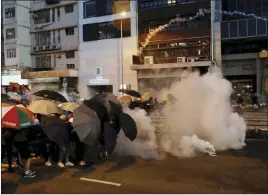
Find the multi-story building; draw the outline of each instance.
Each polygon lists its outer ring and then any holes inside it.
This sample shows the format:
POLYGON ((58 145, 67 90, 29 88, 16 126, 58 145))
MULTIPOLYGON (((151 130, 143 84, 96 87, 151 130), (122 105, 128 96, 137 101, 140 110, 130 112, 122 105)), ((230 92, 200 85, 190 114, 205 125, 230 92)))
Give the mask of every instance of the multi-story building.
POLYGON ((31 39, 31 59, 33 65, 30 69, 26 69, 22 74, 22 77, 30 80, 30 84, 33 91, 44 88, 57 90, 62 87, 63 81, 67 83, 67 88, 72 90, 77 88, 79 63, 78 62, 78 46, 79 42, 78 23, 78 6, 76 0, 61 1, 59 0, 35 0, 31 2, 31 7, 30 11, 31 25, 30 33, 31 39))
POLYGON ((210 9, 210 1, 206 0, 142 0, 138 0, 138 31, 139 47, 141 47, 150 32, 178 17, 178 15, 182 18, 187 18, 190 20, 186 22, 174 22, 166 28, 163 29, 150 39, 148 45, 144 47, 143 51, 139 57, 133 57, 133 62, 131 66, 131 70, 137 70, 138 74, 138 81, 139 91, 143 92, 151 88, 157 90, 168 87, 174 80, 180 80, 182 71, 186 68, 192 67, 194 69, 199 69, 201 73, 206 72, 211 63, 211 57, 210 44, 211 46, 210 28, 211 24, 210 19, 210 14, 208 13, 196 18, 197 19, 189 18, 196 16, 200 8, 206 9, 210 9))
POLYGON ((231 12, 236 11, 244 12, 247 14, 255 14, 256 16, 263 17, 263 19, 259 19, 252 17, 246 17, 242 15, 222 15, 221 28, 221 45, 217 46, 221 48, 222 68, 224 76, 232 82, 236 93, 241 95, 245 101, 249 102, 253 94, 255 93, 259 96, 259 101, 263 101, 262 97, 268 93, 268 60, 267 56, 268 44, 268 22, 264 19, 268 17, 268 0, 222 0, 217 2, 218 6, 222 7, 222 10, 231 12))
POLYGON ((16 82, 20 84, 28 85, 28 80, 24 79, 21 79, 21 70, 28 67, 32 66, 30 54, 31 43, 30 34, 30 16, 29 18, 30 1, 25 1, 5 0, 1 1, 2 7, 2 14, 1 18, 2 22, 2 59, 1 63, 2 75, 2 85, 5 86, 9 85, 9 82, 16 82))
POLYGON ((117 94, 117 90, 121 87, 126 87, 136 89, 137 85, 136 72, 129 69, 133 55, 137 54, 137 32, 136 1, 124 0, 125 1, 113 0, 88 0, 86 1, 79 1, 79 24, 80 40, 79 53, 80 61, 79 84, 79 88, 80 96, 84 98, 90 97, 101 91, 110 92, 117 94))

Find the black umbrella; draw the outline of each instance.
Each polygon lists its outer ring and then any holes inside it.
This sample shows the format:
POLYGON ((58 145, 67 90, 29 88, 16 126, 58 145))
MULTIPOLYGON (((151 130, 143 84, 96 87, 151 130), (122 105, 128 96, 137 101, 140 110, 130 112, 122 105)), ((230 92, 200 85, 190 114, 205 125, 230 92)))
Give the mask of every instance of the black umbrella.
POLYGON ((47 98, 53 100, 61 102, 68 102, 66 98, 62 95, 57 92, 48 90, 42 90, 37 92, 36 92, 32 95, 35 95, 41 97, 47 98))
POLYGON ((74 129, 76 132, 80 140, 84 143, 90 146, 94 146, 97 141, 99 141, 99 139, 101 128, 101 123, 95 111, 94 111, 85 105, 83 104, 74 110, 73 115, 73 120, 74 118, 73 125, 74 129))
POLYGON ((46 117, 42 117, 41 122, 42 123, 40 123, 43 130, 51 141, 55 142, 60 147, 70 143, 70 132, 69 132, 67 124, 57 116, 44 116, 46 117))
POLYGON ((98 101, 94 98, 91 99, 83 101, 84 105, 85 105, 94 111, 95 111, 99 119, 102 123, 110 120, 109 119, 108 113, 106 108, 102 103, 98 101))
POLYGON ((138 92, 134 90, 120 89, 119 88, 118 92, 121 92, 126 94, 137 98, 141 98, 141 94, 138 92))
POLYGON ((125 113, 121 113, 119 117, 119 120, 120 126, 122 129, 126 137, 128 137, 132 142, 135 138, 136 140, 137 134, 137 127, 135 122, 133 118, 127 114, 125 113))
POLYGON ((117 100, 116 96, 115 96, 112 94, 104 92, 103 92, 94 96, 93 99, 102 103, 106 108, 108 112, 110 118, 112 121, 112 119, 115 115, 119 115, 122 111, 122 107, 121 103, 117 100))

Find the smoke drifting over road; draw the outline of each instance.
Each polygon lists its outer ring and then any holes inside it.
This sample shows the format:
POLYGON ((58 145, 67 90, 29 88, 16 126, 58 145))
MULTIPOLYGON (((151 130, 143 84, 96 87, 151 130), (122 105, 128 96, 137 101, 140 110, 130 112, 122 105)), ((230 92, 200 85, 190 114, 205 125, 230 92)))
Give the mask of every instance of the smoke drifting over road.
POLYGON ((125 109, 125 112, 131 115, 137 123, 139 134, 136 141, 127 143, 122 134, 118 143, 117 152, 121 149, 121 153, 143 157, 158 158, 157 152, 166 152, 179 157, 192 157, 202 153, 214 155, 216 151, 221 151, 229 149, 239 149, 245 146, 245 142, 246 124, 243 118, 236 113, 233 113, 229 99, 232 92, 232 87, 230 82, 224 79, 219 69, 213 68, 207 74, 200 76, 198 72, 190 72, 185 71, 182 75, 182 81, 174 83, 170 88, 157 93, 161 95, 164 93, 173 95, 177 100, 175 103, 166 105, 162 111, 166 117, 165 127, 156 136, 156 131, 150 118, 146 116, 144 110, 134 110, 132 111, 125 109))

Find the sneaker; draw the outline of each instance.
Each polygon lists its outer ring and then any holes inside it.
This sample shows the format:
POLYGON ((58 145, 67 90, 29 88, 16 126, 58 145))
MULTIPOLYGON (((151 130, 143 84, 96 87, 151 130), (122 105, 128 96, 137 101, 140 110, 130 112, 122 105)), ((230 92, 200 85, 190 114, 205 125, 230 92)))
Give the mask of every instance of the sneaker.
POLYGON ((63 168, 65 167, 63 163, 62 162, 58 162, 58 165, 57 163, 58 167, 63 168))
POLYGON ((65 166, 69 166, 70 167, 74 166, 74 164, 72 162, 68 161, 65 163, 65 166))
POLYGON ((85 166, 87 164, 83 161, 82 161, 78 164, 81 166, 85 166))
POLYGON ((49 161, 48 160, 45 164, 45 166, 51 166, 53 164, 49 161))
POLYGON ((24 178, 34 178, 36 176, 34 171, 32 171, 28 170, 30 171, 25 171, 24 176, 24 178))

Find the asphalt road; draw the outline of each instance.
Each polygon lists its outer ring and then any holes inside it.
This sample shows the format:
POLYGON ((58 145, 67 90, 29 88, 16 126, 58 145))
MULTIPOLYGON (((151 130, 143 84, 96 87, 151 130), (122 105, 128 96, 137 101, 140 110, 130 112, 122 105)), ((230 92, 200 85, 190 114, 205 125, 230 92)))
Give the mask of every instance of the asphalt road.
POLYGON ((217 157, 206 156, 202 156, 190 159, 181 159, 170 156, 163 160, 157 161, 148 161, 137 158, 129 157, 125 157, 117 158, 108 162, 97 164, 94 167, 81 169, 77 168, 67 168, 61 169, 55 166, 51 167, 44 167, 43 163, 39 160, 34 161, 33 167, 37 172, 36 178, 32 179, 26 179, 21 176, 22 173, 18 168, 15 174, 2 171, 2 193, 29 193, 33 194, 38 193, 268 193, 268 141, 250 140, 247 147, 242 150, 236 151, 231 151, 219 153, 217 157), (85 178, 113 182, 122 185, 118 186, 81 180, 80 178, 85 178))

